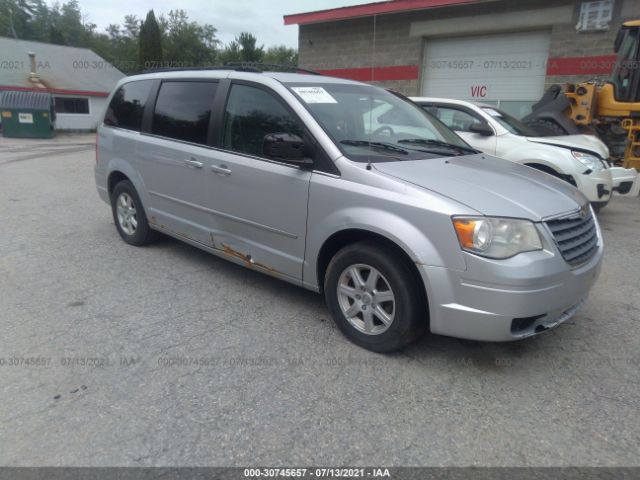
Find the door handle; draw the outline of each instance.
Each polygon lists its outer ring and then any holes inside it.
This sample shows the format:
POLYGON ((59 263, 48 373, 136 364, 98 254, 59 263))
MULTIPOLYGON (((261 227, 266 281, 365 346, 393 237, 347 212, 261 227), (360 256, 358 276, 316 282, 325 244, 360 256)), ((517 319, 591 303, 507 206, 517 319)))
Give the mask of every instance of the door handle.
POLYGON ((202 168, 203 167, 203 163, 194 159, 187 159, 183 162, 185 162, 185 165, 192 167, 198 168, 202 168))
POLYGON ((212 165, 210 169, 216 173, 216 174, 223 175, 227 176, 231 174, 231 170, 227 168, 227 166, 226 165, 222 165, 216 166, 217 165, 212 165))

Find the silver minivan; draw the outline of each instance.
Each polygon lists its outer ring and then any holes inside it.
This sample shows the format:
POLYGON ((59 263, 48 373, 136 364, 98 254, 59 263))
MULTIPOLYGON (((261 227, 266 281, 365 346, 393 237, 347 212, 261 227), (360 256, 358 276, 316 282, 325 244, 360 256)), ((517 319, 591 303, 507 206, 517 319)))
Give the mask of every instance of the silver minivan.
POLYGON ((355 343, 373 351, 386 352, 402 348, 428 329, 433 333, 486 341, 507 341, 525 338, 552 328, 574 316, 599 274, 604 245, 597 220, 585 197, 575 188, 544 173, 476 151, 434 117, 407 100, 378 87, 347 80, 307 74, 259 72, 212 69, 141 74, 120 80, 109 99, 109 106, 97 134, 96 184, 101 198, 111 205, 116 228, 124 241, 133 245, 147 245, 161 232, 239 264, 324 294, 329 310, 342 332, 355 343))

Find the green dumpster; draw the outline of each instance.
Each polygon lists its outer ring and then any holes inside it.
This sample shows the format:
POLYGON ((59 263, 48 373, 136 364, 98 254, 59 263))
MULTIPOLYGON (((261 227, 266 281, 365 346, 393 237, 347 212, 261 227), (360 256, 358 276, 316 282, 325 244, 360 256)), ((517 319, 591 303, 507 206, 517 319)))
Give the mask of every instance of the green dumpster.
POLYGON ((24 91, 13 91, 9 90, 1 92, 0 101, 0 115, 2 123, 3 137, 26 138, 50 138, 54 136, 55 118, 54 101, 52 95, 44 92, 24 91))

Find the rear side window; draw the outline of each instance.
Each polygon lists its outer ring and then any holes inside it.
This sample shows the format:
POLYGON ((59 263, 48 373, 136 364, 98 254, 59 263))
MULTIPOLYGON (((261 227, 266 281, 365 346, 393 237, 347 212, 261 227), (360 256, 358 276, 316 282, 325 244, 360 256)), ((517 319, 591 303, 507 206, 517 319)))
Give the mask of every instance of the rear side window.
POLYGON ((143 80, 128 83, 120 87, 112 99, 107 110, 104 121, 105 125, 118 127, 136 131, 141 131, 142 120, 145 106, 152 86, 152 81, 143 80))
POLYGON ((245 85, 235 84, 231 89, 226 108, 224 122, 224 133, 223 148, 234 151, 259 156, 264 156, 262 151, 265 135, 273 133, 288 133, 303 137, 304 130, 299 122, 282 104, 275 96, 261 89, 245 85))
POLYGON ((217 82, 171 81, 162 83, 155 106, 151 131, 152 134, 192 143, 207 144, 207 135, 212 107, 217 87, 217 82))

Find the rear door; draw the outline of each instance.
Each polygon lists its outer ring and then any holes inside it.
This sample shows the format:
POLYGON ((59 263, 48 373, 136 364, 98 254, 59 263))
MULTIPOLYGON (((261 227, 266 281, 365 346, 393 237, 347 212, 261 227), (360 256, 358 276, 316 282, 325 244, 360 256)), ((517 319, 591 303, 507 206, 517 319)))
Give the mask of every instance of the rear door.
POLYGON ((216 246, 230 257, 243 260, 248 266, 252 266, 275 275, 301 280, 304 257, 308 193, 311 173, 309 169, 268 158, 263 154, 262 147, 265 135, 272 133, 289 133, 297 135, 309 142, 302 123, 281 98, 273 91, 263 86, 246 82, 235 81, 227 84, 229 88, 225 104, 221 106, 221 134, 218 140, 220 149, 216 151, 216 159, 210 167, 213 174, 209 186, 210 209, 215 210, 215 224, 212 228, 216 246))
POLYGON ((168 230, 184 238, 213 247, 210 234, 211 215, 207 208, 207 189, 210 185, 207 180, 211 164, 211 149, 209 145, 212 137, 211 122, 211 112, 218 85, 218 81, 202 80, 171 80, 163 80, 158 89, 157 96, 153 110, 146 122, 145 141, 141 142, 138 152, 138 166, 151 202, 149 220, 161 230, 168 230))

